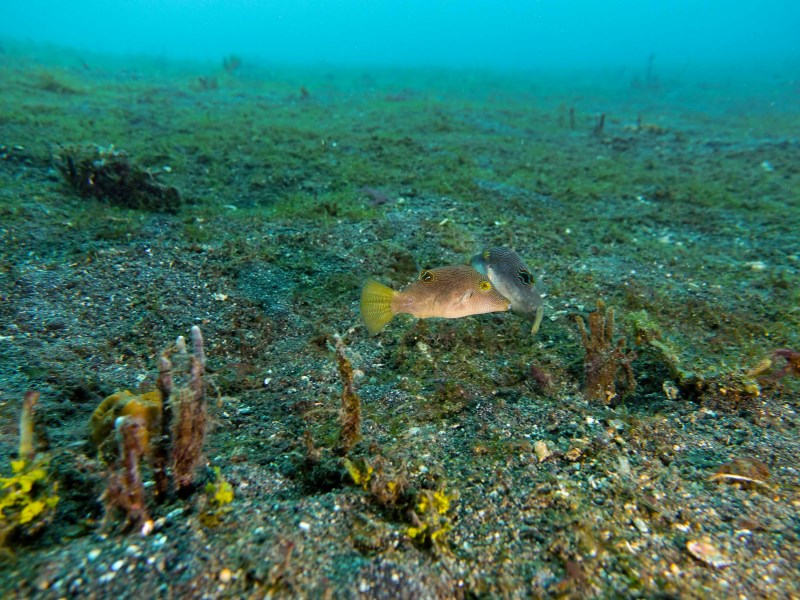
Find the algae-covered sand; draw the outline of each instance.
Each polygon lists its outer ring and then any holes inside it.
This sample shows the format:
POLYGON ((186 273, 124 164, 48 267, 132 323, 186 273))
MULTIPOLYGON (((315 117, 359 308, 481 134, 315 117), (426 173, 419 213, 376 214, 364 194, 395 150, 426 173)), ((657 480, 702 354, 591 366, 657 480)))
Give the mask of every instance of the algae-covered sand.
POLYGON ((183 597, 457 598, 462 597, 788 597, 800 594, 800 460, 797 365, 776 349, 800 349, 800 139, 799 82, 765 73, 638 72, 520 73, 288 69, 247 63, 185 64, 150 59, 124 60, 6 43, 0 56, 0 473, 8 479, 17 450, 22 399, 27 389, 40 391, 36 420, 40 456, 50 457, 46 475, 59 504, 38 523, 13 527, 0 559, 0 586, 4 597, 178 598, 183 597), (197 324, 206 340, 210 427, 194 493, 148 506, 155 531, 124 530, 122 517, 102 523, 106 468, 89 442, 89 417, 102 399, 119 390, 148 391, 155 387, 158 354, 197 324), (415 279, 420 268, 463 263, 488 244, 512 246, 525 258, 546 294, 545 322, 534 338, 527 323, 510 313, 423 322, 399 315, 379 336, 369 337, 358 315, 360 285, 369 276, 398 288, 415 279), (64 174, 66 153, 120 153, 154 184, 180 190, 180 205, 129 208, 112 198, 82 197, 64 174), (600 299, 615 312, 613 343, 625 338, 637 385, 632 394, 608 401, 583 399, 584 349, 576 317, 586 318, 600 299), (361 405, 361 441, 341 450, 342 364, 349 363, 361 405), (217 507, 215 467, 234 492, 233 501, 217 507))

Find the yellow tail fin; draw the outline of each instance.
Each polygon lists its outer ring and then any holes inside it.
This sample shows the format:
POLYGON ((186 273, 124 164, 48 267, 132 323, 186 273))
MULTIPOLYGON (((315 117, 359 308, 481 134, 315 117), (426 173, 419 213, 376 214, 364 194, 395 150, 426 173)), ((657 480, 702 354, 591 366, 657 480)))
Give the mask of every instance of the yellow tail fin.
POLYGON ((396 292, 390 288, 372 279, 366 280, 362 289, 361 302, 360 306, 362 318, 370 334, 375 335, 381 331, 392 319, 394 315, 391 305, 392 300, 396 292))

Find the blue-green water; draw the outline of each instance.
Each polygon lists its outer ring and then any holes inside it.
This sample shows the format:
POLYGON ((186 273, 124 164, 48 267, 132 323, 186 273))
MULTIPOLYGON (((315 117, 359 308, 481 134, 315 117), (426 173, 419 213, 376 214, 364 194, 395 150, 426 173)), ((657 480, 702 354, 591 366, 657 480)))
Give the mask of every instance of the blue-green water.
POLYGON ((0 9, 0 37, 57 44, 107 53, 159 56, 213 61, 232 53, 275 63, 423 67, 438 66, 500 69, 637 68, 653 53, 664 67, 702 69, 712 66, 743 67, 776 73, 797 68, 800 52, 796 39, 800 20, 800 6, 790 0, 770 0, 762 2, 712 0, 698 3, 690 0, 597 2, 580 0, 555 1, 419 0, 399 2, 387 0, 223 1, 93 1, 63 2, 7 0, 0 9))

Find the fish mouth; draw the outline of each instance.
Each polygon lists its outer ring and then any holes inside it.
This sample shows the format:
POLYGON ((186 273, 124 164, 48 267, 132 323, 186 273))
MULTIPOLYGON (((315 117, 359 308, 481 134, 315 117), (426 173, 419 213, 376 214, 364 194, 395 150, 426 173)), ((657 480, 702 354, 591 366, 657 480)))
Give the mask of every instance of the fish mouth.
POLYGON ((540 305, 534 310, 520 310, 519 308, 512 305, 511 312, 532 322, 531 334, 535 335, 538 331, 542 323, 544 311, 544 306, 540 305))

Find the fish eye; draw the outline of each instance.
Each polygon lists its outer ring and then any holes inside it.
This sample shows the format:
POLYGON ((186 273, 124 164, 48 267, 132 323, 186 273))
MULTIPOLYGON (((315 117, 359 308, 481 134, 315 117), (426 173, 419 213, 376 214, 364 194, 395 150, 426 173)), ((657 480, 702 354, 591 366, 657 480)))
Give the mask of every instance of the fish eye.
POLYGON ((491 290, 492 286, 490 282, 484 280, 479 283, 479 288, 480 290, 485 292, 491 290))
POLYGON ((433 282, 434 278, 434 274, 429 270, 422 270, 419 276, 419 280, 425 282, 433 282))
POLYGON ((517 275, 519 280, 523 286, 528 287, 532 286, 534 282, 534 279, 531 273, 525 269, 519 269, 517 275))

